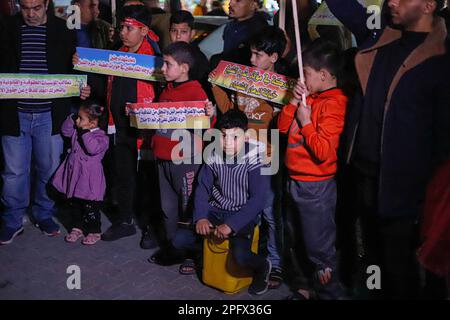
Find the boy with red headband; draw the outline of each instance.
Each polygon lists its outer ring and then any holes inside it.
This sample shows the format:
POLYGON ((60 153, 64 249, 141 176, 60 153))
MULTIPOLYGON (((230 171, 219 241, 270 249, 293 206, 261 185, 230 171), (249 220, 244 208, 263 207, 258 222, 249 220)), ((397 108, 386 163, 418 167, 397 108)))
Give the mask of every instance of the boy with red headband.
MULTIPOLYGON (((109 76, 107 90, 107 102, 109 114, 108 134, 113 134, 114 139, 110 145, 113 159, 112 172, 111 176, 114 177, 113 186, 118 209, 118 214, 113 218, 112 225, 102 236, 103 241, 113 241, 136 233, 133 217, 136 209, 137 175, 137 143, 138 133, 136 129, 130 127, 129 120, 125 112, 126 103, 148 103, 153 102, 155 95, 154 87, 151 82, 122 77, 109 76)), ((160 53, 157 43, 158 37, 150 30, 151 14, 145 6, 128 6, 123 8, 121 22, 120 37, 123 44, 119 51, 139 54, 154 55, 160 53)))

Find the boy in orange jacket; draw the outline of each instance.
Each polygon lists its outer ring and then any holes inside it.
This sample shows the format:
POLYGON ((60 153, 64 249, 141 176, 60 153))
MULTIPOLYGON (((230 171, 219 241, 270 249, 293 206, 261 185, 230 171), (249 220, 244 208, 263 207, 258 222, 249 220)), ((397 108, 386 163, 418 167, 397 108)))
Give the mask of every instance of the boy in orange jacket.
MULTIPOLYGON (((337 278, 335 241, 336 237, 335 214, 337 192, 334 178, 337 168, 337 151, 340 135, 343 129, 347 99, 341 89, 337 88, 338 81, 337 77, 341 68, 341 55, 331 43, 320 40, 314 42, 304 53, 304 71, 306 85, 299 81, 294 90, 294 97, 291 102, 282 109, 278 121, 279 132, 288 133, 288 145, 285 162, 289 172, 288 190, 293 202, 293 207, 299 215, 301 222, 301 232, 307 255, 314 269, 313 277, 319 299, 335 299, 342 298, 343 293, 337 278), (301 102, 303 93, 307 95, 306 106, 301 102)), ((297 293, 298 299, 309 299, 309 289, 306 284, 297 293)))

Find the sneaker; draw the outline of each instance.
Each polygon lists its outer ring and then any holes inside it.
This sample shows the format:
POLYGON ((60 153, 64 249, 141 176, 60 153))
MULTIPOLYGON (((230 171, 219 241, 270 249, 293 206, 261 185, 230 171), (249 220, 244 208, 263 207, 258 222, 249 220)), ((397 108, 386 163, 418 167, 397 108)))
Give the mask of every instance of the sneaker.
POLYGON ((272 264, 271 264, 270 260, 266 259, 266 262, 264 267, 261 271, 257 271, 254 276, 253 280, 248 290, 249 293, 253 295, 261 295, 267 292, 269 284, 269 276, 271 272, 272 268, 272 264))
POLYGON ((123 223, 119 224, 114 224, 109 227, 107 231, 102 234, 101 239, 104 241, 114 241, 119 239, 122 238, 136 234, 136 228, 134 224, 132 223, 123 223))
POLYGON ((5 227, 4 227, 0 229, 0 244, 3 245, 9 244, 12 243, 14 238, 19 235, 23 233, 24 229, 25 228, 21 227, 20 228, 16 230, 5 227))
POLYGON ((38 226, 44 234, 50 237, 56 236, 60 234, 60 228, 58 224, 54 222, 52 218, 47 218, 49 219, 46 219, 37 223, 38 226))
POLYGON ((143 249, 153 249, 157 247, 158 247, 158 245, 156 241, 152 236, 149 227, 147 227, 142 231, 142 235, 140 243, 140 247, 143 249))

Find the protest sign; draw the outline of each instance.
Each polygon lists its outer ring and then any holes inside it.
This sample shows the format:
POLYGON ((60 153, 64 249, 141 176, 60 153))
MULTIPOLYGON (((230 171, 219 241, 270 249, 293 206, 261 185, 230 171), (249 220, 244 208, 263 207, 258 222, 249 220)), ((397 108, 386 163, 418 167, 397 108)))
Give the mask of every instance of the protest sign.
POLYGON ((63 98, 76 96, 80 96, 80 89, 87 85, 87 75, 66 75, 50 74, 46 75, 36 74, 0 74, 0 99, 46 99, 63 98))
POLYGON ((81 71, 116 76, 152 81, 164 81, 164 77, 161 71, 163 61, 161 57, 123 52, 97 49, 83 48, 77 47, 77 52, 79 60, 73 69, 81 71))
POLYGON ((221 61, 215 70, 210 74, 209 81, 213 84, 236 91, 240 92, 244 94, 283 105, 289 102, 289 101, 292 96, 292 90, 296 83, 296 80, 271 72, 265 71, 258 69, 225 61, 221 61))
POLYGON ((130 117, 130 125, 139 129, 206 129, 210 128, 210 123, 209 118, 205 113, 205 106, 207 101, 190 101, 186 102, 176 102, 154 103, 143 103, 127 104, 127 111, 130 117))

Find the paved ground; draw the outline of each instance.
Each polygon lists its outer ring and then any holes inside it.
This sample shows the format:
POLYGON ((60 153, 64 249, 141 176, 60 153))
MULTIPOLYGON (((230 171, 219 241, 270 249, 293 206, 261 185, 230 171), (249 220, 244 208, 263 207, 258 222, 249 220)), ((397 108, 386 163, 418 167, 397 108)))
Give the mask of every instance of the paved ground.
MULTIPOLYGON (((250 296, 245 290, 235 295, 228 295, 202 284, 196 276, 186 276, 178 274, 178 266, 163 267, 148 263, 147 259, 153 251, 139 249, 140 234, 113 242, 100 242, 90 247, 78 244, 68 244, 63 241, 64 229, 61 235, 55 238, 49 238, 28 222, 25 226, 25 232, 14 240, 12 244, 5 246, 0 246, 0 299, 84 299, 129 299, 135 300, 158 299, 172 300, 195 299, 203 300, 258 299, 278 300, 288 295, 289 291, 286 285, 277 290, 272 290, 259 297, 250 296), (81 290, 68 290, 66 283, 70 275, 66 271, 70 265, 78 265, 81 270, 81 290)), ((103 217, 103 230, 110 226, 107 220, 103 217)))

